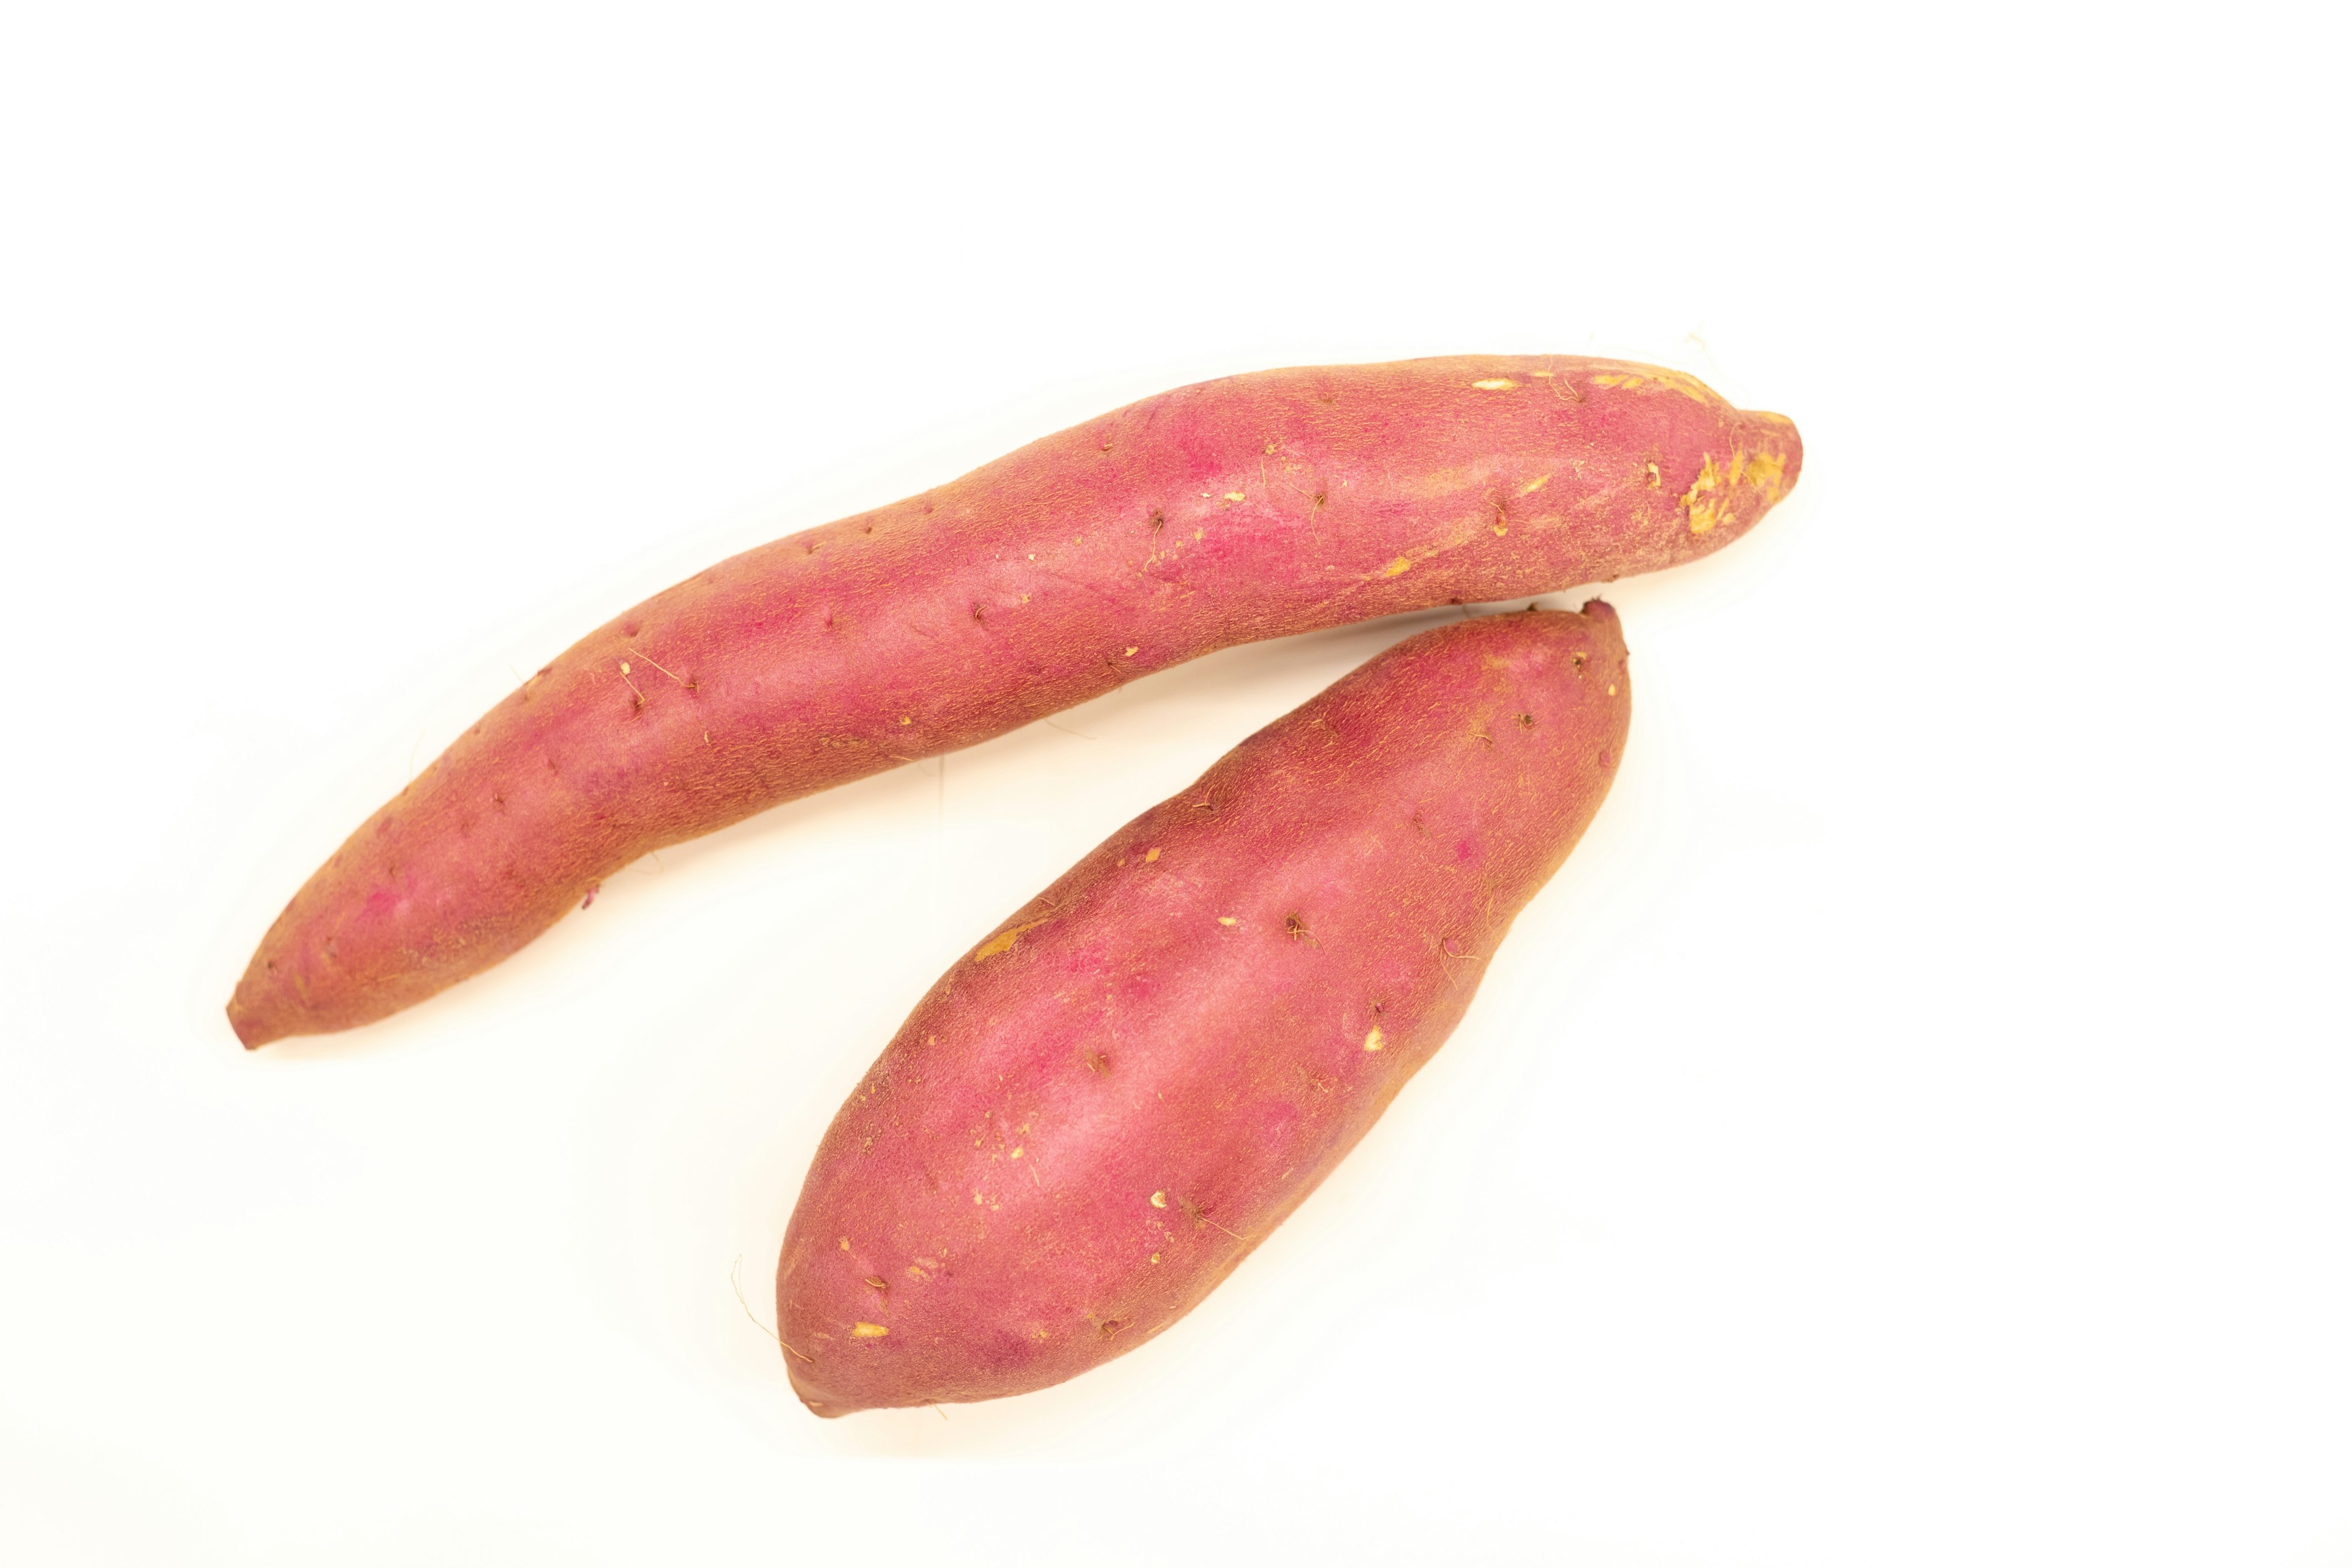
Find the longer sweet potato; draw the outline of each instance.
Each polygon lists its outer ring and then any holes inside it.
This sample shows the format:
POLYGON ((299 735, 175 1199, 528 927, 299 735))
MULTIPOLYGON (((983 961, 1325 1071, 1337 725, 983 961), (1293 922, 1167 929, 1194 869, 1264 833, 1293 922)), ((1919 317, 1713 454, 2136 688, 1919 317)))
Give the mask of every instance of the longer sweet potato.
POLYGON ((779 1332, 795 1389, 817 1414, 1001 1396, 1054 1384, 1136 1346, 1188 1312, 1330 1172, 1454 1028, 1516 914, 1565 858, 1607 793, 1626 735, 1630 691, 1615 614, 1596 602, 1577 616, 1546 610, 1483 618, 1411 637, 1243 743, 1191 787, 1125 826, 968 953, 933 987, 838 1113, 817 1153, 784 1238, 777 1280, 779 1332))
POLYGON ((1267 372, 1175 390, 1044 439, 933 491, 751 550, 655 597, 579 642, 503 701, 371 819, 299 890, 263 939, 227 1008, 244 1043, 353 1027, 412 1005, 514 952, 629 861, 802 795, 994 736, 1155 669, 1231 645, 1429 606, 1535 594, 1668 566, 1716 549, 1749 528, 1796 480, 1802 453, 1789 420, 1735 410, 1690 377, 1639 365, 1561 357, 1467 357, 1267 372))

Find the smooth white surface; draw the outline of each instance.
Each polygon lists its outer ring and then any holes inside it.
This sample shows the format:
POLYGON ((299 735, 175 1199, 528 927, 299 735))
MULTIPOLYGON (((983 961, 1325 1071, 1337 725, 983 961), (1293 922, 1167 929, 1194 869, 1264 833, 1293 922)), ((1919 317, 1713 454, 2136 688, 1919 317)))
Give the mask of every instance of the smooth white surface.
POLYGON ((1547 1562, 1599 1565, 2352 1563, 2352 1034, 2346 1022, 2344 98, 2315 8, 1529 8, 739 9, 220 5, 12 7, 0 34, 0 525, 5 525, 8 871, 0 889, 0 1558, 28 1563, 1547 1562), (1228 652, 972 751, 799 803, 641 867, 505 968, 363 1035, 239 1052, 218 1009, 268 920, 340 838, 526 671, 605 616, 727 552, 942 480, 1031 437, 1168 385, 1252 367, 1482 350, 1613 353, 1681 366, 1803 428, 1803 485, 1756 535, 1696 568, 1616 585, 1639 684, 1623 777, 1584 847, 1519 924, 1465 1027, 1335 1180, 1192 1320, 1097 1374, 1013 1403, 815 1422, 793 1401, 764 1324, 774 1250, 807 1158, 839 1098, 948 960, 1108 831, 1425 616, 1228 652))

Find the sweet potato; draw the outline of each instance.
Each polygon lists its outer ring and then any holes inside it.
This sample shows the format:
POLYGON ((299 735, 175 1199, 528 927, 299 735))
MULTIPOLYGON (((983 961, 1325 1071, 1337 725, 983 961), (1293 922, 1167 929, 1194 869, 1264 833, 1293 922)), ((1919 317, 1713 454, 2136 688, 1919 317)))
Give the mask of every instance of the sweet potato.
POLYGON ((1748 529, 1796 480, 1802 453, 1789 420, 1735 410, 1690 377, 1638 365, 1559 357, 1470 357, 1258 373, 1165 393, 1035 443, 940 489, 737 555, 619 616, 537 672, 355 833, 294 897, 262 941, 227 1008, 247 1046, 381 1019, 509 956, 631 860, 802 795, 994 736, 1159 668, 1228 646, 1438 605, 1526 595, 1668 566, 1714 550, 1748 529))
POLYGON ((777 1284, 779 1335, 795 1389, 816 1414, 1003 1396, 1062 1382, 1141 1343, 1188 1312, 1331 1171, 1456 1025, 1515 915, 1559 867, 1600 806, 1622 751, 1631 694, 1615 613, 1596 602, 1578 615, 1539 610, 1478 619, 1408 638, 1234 749, 1193 785, 1122 828, 956 963, 925 997, 837 1115, 816 1154, 783 1241, 777 1284))

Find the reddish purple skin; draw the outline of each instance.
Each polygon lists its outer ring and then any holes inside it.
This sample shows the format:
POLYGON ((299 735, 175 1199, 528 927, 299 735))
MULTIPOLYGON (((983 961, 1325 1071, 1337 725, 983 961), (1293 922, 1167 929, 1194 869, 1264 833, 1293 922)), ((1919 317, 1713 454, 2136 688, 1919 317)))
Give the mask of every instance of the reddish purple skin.
POLYGON ((1631 699, 1615 614, 1596 601, 1581 615, 1540 611, 1482 618, 1408 639, 1242 744, 1192 786, 1124 827, 958 963, 930 991, 838 1114, 814 1159, 783 1242, 777 1283, 779 1331, 795 1389, 816 1414, 998 1397, 1057 1384, 1142 1343, 1195 1305, 1328 1173, 1455 1026, 1517 912, 1558 868, 1599 807, 1622 753, 1631 699))
POLYGON ((1178 389, 1046 438, 926 494, 761 546, 656 596, 575 645, 500 704, 354 834, 295 897, 262 941, 227 1009, 245 1044, 357 1026, 403 1009, 513 953, 635 858, 800 795, 997 735, 1158 669, 1224 647, 1421 608, 1534 595, 1665 567, 1711 552, 1748 529, 1798 479, 1802 449, 1786 418, 1736 411, 1695 380, 1650 367, 1575 358, 1497 356, 1274 371, 1178 389))

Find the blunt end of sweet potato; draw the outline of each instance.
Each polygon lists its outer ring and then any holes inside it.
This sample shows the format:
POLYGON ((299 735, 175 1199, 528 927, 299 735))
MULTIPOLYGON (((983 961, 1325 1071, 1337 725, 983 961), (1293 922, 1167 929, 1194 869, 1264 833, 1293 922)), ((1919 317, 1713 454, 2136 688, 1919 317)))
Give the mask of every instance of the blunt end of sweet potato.
POLYGON ((820 1418, 835 1419, 869 1407, 865 1404, 841 1396, 832 1391, 816 1388, 802 1378, 799 1366, 793 1362, 793 1352, 787 1349, 785 1352, 788 1373, 794 1394, 810 1412, 820 1418))

